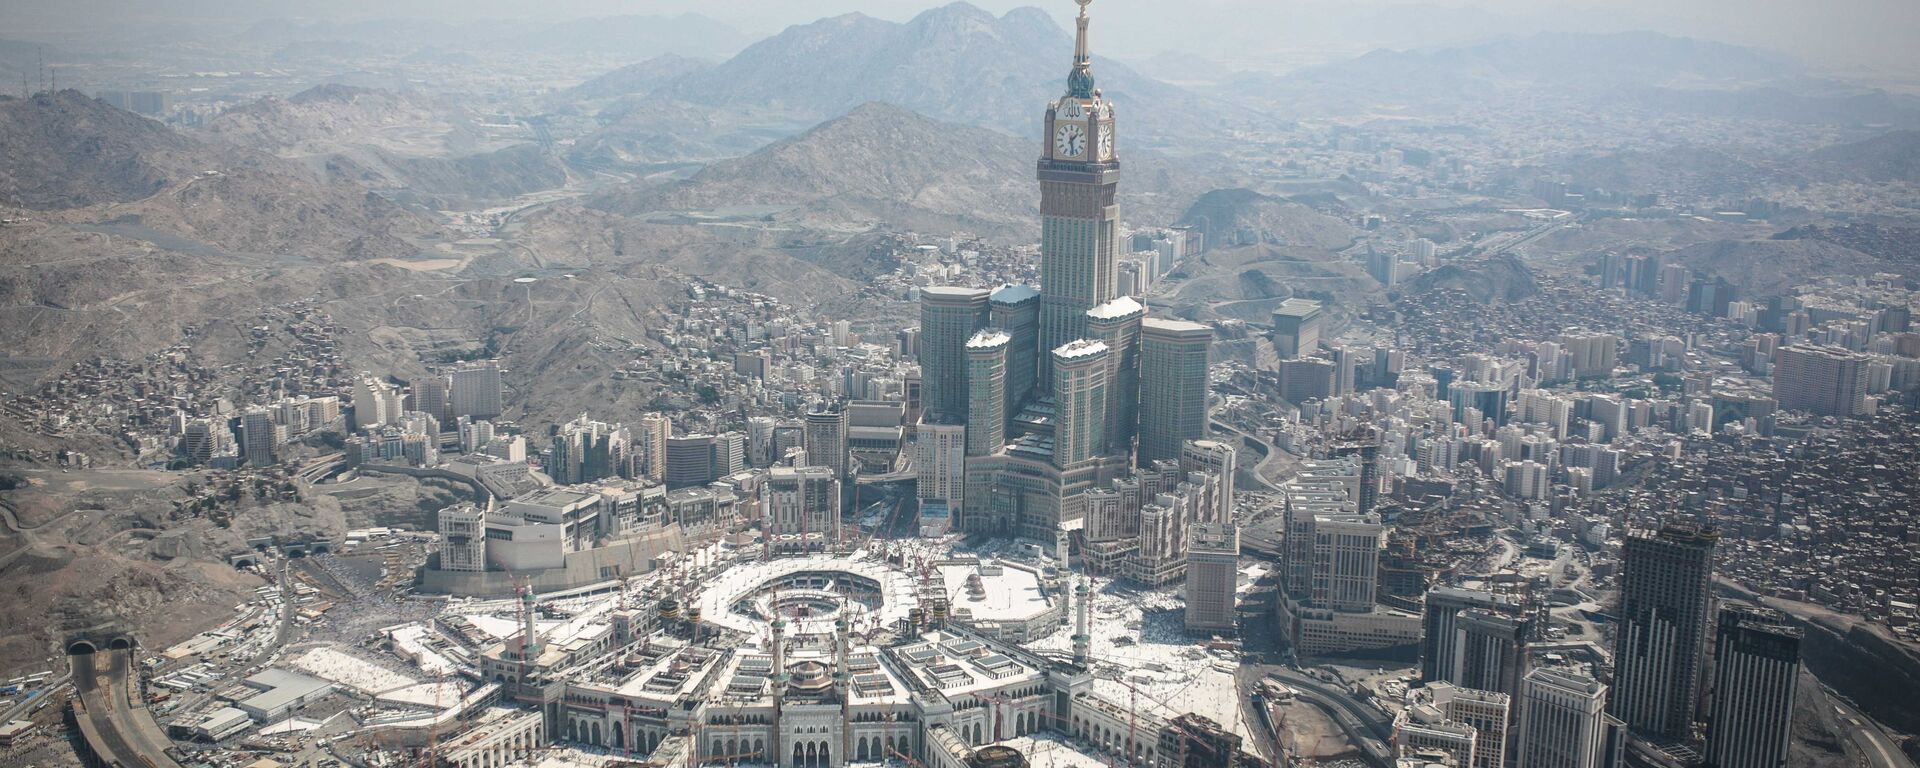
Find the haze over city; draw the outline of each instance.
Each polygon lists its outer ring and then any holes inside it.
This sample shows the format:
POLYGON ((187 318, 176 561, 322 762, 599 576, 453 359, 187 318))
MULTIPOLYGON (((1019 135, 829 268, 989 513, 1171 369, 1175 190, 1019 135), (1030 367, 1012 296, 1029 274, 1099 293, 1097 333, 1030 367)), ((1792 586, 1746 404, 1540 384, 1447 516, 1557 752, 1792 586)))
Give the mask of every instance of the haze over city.
POLYGON ((1912 768, 1920 750, 1920 119, 1920 5, 1893 0, 1292 2, 1099 0, 616 2, 0 0, 0 726, 0 765, 258 768, 1308 768, 1912 768))

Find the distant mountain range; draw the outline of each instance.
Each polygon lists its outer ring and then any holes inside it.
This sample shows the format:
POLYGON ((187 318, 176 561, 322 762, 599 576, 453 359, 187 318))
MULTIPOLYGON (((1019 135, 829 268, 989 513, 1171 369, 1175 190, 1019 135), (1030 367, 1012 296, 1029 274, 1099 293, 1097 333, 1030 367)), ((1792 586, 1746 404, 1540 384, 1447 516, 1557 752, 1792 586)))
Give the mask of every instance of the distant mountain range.
MULTIPOLYGON (((841 114, 863 103, 881 100, 944 121, 987 127, 1021 135, 1036 135, 1044 104, 1062 94, 1072 55, 1072 38, 1044 12, 1030 7, 1016 8, 999 17, 963 1, 928 10, 901 24, 853 13, 795 26, 750 46, 722 64, 678 77, 653 92, 653 96, 717 107, 774 107, 823 118, 841 114)), ((1177 137, 1219 135, 1230 128, 1237 114, 1212 101, 1141 75, 1123 65, 1095 55, 1096 84, 1119 106, 1123 139, 1151 144, 1177 137)), ((1099 51, 1097 19, 1091 33, 1094 51, 1099 51)))
POLYGON ((200 129, 200 133, 220 140, 279 154, 324 154, 352 146, 371 145, 423 154, 459 153, 475 149, 478 139, 469 128, 473 120, 461 110, 424 93, 333 84, 312 87, 288 97, 267 96, 221 113, 200 129))
POLYGON ((202 136, 300 161, 326 179, 350 181, 404 200, 442 209, 479 201, 498 200, 564 185, 568 177, 564 161, 531 143, 502 146, 475 131, 476 117, 437 98, 422 93, 327 84, 283 98, 269 96, 222 113, 199 130, 202 136))
POLYGON ((0 185, 0 204, 50 211, 71 222, 136 227, 233 251, 304 255, 325 259, 411 254, 415 249, 406 241, 430 228, 414 215, 355 184, 322 181, 290 161, 260 152, 206 143, 179 134, 161 124, 115 108, 75 91, 67 90, 0 102, 0 185))
MULTIPOLYGON (((895 105, 874 101, 747 155, 710 164, 686 180, 664 184, 633 184, 592 198, 591 207, 632 216, 661 211, 695 211, 734 206, 782 206, 797 210, 787 216, 823 226, 885 223, 911 231, 937 231, 941 228, 1026 232, 1037 220, 1038 195, 1032 176, 1038 143, 979 127, 942 122, 895 105)), ((1170 161, 1142 150, 1124 156, 1120 203, 1124 215, 1138 222, 1168 222, 1205 189, 1198 186, 1223 174, 1177 171, 1170 161)))
POLYGON ((494 19, 459 22, 412 18, 374 19, 350 22, 325 22, 300 19, 275 18, 257 22, 238 36, 242 42, 281 48, 322 43, 351 43, 406 50, 423 47, 448 50, 520 51, 534 53, 600 53, 647 57, 670 53, 691 56, 719 56, 734 53, 749 43, 752 38, 731 26, 703 15, 687 13, 675 15, 628 15, 571 19, 554 22, 494 19))
POLYGON ((711 59, 667 53, 599 75, 562 92, 561 98, 576 100, 607 99, 630 95, 647 93, 674 80, 715 66, 718 62, 711 59))
POLYGON ((1809 122, 1862 123, 1920 121, 1920 100, 1813 77, 1793 60, 1757 49, 1646 32, 1596 34, 1551 32, 1463 47, 1415 50, 1378 50, 1356 58, 1283 74, 1242 73, 1226 78, 1207 92, 1217 95, 1236 94, 1262 104, 1272 112, 1297 115, 1362 114, 1385 110, 1442 113, 1504 97, 1531 93, 1606 104, 1611 107, 1809 122))
POLYGON ((820 213, 822 219, 841 218, 851 221, 908 223, 930 217, 950 217, 957 224, 978 227, 1000 227, 1031 216, 1037 205, 1027 173, 1038 150, 1019 139, 980 128, 943 123, 890 104, 871 103, 745 156, 713 163, 684 181, 661 186, 632 186, 594 199, 592 206, 628 215, 660 211, 703 210, 728 206, 763 205, 799 207, 820 213))
POLYGON ((1920 130, 1903 130, 1889 133, 1862 141, 1828 147, 1818 150, 1812 154, 1812 159, 1827 170, 1845 177, 1882 182, 1920 182, 1920 130))

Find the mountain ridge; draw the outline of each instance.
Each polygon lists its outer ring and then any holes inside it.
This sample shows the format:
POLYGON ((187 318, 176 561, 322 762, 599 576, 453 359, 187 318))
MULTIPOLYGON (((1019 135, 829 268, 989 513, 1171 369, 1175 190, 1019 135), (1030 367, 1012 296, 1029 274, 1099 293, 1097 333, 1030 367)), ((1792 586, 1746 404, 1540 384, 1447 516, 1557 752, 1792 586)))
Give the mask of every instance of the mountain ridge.
MULTIPOLYGON (((822 118, 842 114, 868 101, 888 102, 944 121, 987 127, 1022 136, 1037 135, 1039 119, 1047 103, 1060 96, 1071 64, 1073 40, 1044 11, 1018 8, 998 17, 969 3, 957 2, 924 11, 902 24, 853 12, 794 26, 749 46, 720 65, 678 78, 653 92, 656 96, 712 106, 780 106, 822 118)), ((1097 55, 1094 59, 1095 80, 1126 117, 1120 138, 1150 143, 1222 133, 1235 113, 1191 92, 1142 76, 1126 66, 1097 55)))
POLYGON ((38 209, 73 224, 133 227, 133 232, 159 232, 238 252, 296 254, 323 259, 407 255, 417 250, 408 241, 431 230, 429 222, 357 185, 323 181, 294 163, 263 152, 209 144, 71 90, 0 101, 0 154, 0 202, 38 209))

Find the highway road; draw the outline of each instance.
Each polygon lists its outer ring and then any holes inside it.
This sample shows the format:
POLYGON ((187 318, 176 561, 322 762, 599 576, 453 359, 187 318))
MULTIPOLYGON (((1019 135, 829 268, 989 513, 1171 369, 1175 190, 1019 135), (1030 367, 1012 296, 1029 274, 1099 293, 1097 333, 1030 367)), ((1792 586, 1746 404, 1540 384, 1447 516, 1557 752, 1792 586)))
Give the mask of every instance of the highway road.
POLYGON ((1210 423, 1215 430, 1231 434, 1238 438, 1237 442, 1251 441, 1262 445, 1266 450, 1259 460, 1251 469, 1249 473, 1255 481, 1263 487, 1259 489, 1275 493, 1280 489, 1266 477, 1274 464, 1283 461, 1282 452, 1278 447, 1216 418, 1210 418, 1210 423))
POLYGON ((132 649, 118 649, 70 656, 72 671, 76 684, 75 714, 88 745, 102 762, 112 765, 114 761, 127 768, 180 768, 165 752, 171 745, 152 718, 139 693, 132 649), (109 666, 103 673, 96 664, 104 657, 109 666))
POLYGON ((23 695, 10 707, 5 712, 0 712, 0 722, 7 722, 17 719, 25 719, 32 711, 35 705, 43 699, 52 695, 72 679, 71 671, 43 682, 38 688, 30 692, 23 691, 23 695))
POLYGON ((1858 749, 1865 762, 1873 768, 1915 768, 1915 763, 1904 755, 1897 746, 1876 723, 1846 703, 1835 693, 1830 688, 1827 692, 1841 720, 1848 728, 1848 737, 1858 749))

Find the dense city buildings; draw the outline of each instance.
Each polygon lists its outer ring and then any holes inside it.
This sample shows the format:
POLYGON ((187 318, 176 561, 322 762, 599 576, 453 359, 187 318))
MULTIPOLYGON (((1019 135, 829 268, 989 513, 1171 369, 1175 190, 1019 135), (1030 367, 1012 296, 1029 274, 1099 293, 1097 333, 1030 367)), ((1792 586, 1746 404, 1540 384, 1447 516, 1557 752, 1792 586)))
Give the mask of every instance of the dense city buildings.
MULTIPOLYGON (((350 255, 317 243, 206 242, 184 259, 164 200, 219 218, 257 213, 221 197, 257 178, 190 154, 156 197, 4 214, 0 236, 23 261, 13 312, 35 324, 0 361, 2 585, 35 613, 0 664, 66 649, 50 676, 0 679, 0 751, 71 723, 149 712, 176 763, 577 767, 903 764, 926 768, 1352 768, 1745 768, 1896 762, 1920 726, 1905 681, 1919 679, 1920 362, 1911 180, 1889 179, 1856 141, 1901 122, 1905 102, 1793 94, 1806 78, 1721 47, 1633 35, 1582 42, 1513 78, 1505 41, 1473 51, 1470 79, 1500 81, 1484 101, 1452 99, 1446 50, 1370 54, 1365 87, 1314 95, 1341 72, 1167 82, 1116 72, 1097 88, 1082 0, 1071 62, 1045 15, 944 6, 906 20, 800 25, 723 64, 692 64, 638 95, 604 74, 613 51, 530 55, 519 37, 429 51, 362 54, 369 72, 463 85, 455 105, 333 84, 255 107, 190 93, 223 141, 247 142, 232 122, 329 120, 327 134, 245 157, 327 158, 328 178, 396 219, 308 216, 355 232, 350 255), (441 160, 346 140, 461 146, 460 177, 513 172, 485 195, 410 189, 441 160), (116 628, 59 636, 101 614, 145 627, 142 644, 238 603, 231 620, 167 647, 112 649, 116 628), (1024 105, 1031 74, 994 70, 1052 39, 1067 70, 1064 90, 1024 105), (70 273, 131 257, 158 283, 191 264, 191 290, 175 295, 70 273), (841 116, 843 80, 876 87, 909 81, 915 110, 873 103, 841 116), (497 88, 470 87, 468 55, 531 61, 497 88), (1688 85, 1688 110, 1661 110, 1649 72, 1688 85), (713 82, 741 75, 778 97, 756 107, 713 82), (1615 82, 1601 104, 1581 101, 1582 82, 1615 82), (237 263, 256 294, 221 283, 237 263)), ((256 95, 340 72, 263 26, 225 46, 217 76, 158 64, 138 77, 256 95), (241 71, 263 46, 275 66, 241 71)), ((55 125, 94 106, 47 95, 0 100, 0 124, 55 125)), ((68 50, 91 78, 129 65, 68 50)), ((68 145, 119 152, 82 130, 68 145)))

